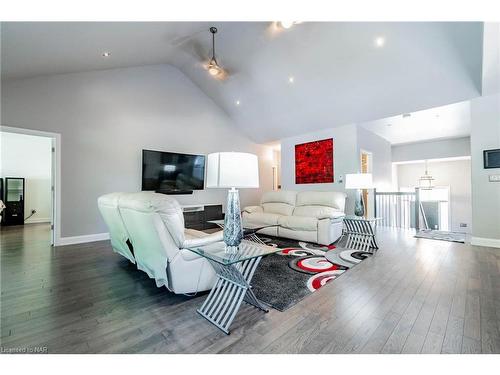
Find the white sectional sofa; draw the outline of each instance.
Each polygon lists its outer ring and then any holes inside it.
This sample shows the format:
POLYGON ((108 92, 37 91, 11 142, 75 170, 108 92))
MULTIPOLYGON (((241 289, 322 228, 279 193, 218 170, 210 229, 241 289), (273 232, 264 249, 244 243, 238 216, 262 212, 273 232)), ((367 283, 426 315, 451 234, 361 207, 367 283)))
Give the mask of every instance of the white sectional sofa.
POLYGON ((259 233, 305 241, 324 245, 328 245, 339 239, 342 233, 342 218, 344 214, 346 194, 342 192, 297 191, 274 191, 263 194, 260 206, 250 206, 245 208, 243 212, 243 220, 248 223, 262 225, 275 225, 271 227, 262 229, 259 233))
POLYGON ((136 264, 138 269, 147 273, 149 277, 154 278, 158 287, 164 286, 171 291, 178 294, 184 294, 210 290, 216 281, 216 277, 214 269, 206 259, 188 250, 189 247, 208 245, 223 240, 222 231, 210 234, 190 229, 185 229, 183 213, 179 203, 170 196, 149 192, 138 192, 136 193, 113 193, 104 195, 98 198, 98 207, 110 232, 111 244, 114 250, 136 264))

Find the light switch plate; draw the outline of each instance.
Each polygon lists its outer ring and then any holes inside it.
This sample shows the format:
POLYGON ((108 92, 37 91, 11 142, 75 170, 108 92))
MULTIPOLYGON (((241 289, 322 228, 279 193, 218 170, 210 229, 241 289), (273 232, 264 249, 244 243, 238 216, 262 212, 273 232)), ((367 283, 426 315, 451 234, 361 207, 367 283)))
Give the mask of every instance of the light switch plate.
POLYGON ((497 175, 489 175, 489 181, 492 182, 500 182, 500 174, 495 174, 497 175))

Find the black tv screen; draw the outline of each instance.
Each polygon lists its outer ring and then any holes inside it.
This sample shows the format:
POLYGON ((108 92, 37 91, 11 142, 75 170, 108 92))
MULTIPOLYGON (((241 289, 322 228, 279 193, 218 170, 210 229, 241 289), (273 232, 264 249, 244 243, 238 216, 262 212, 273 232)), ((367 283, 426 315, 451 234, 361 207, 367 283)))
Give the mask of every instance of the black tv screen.
POLYGON ((205 156, 146 150, 142 150, 142 191, 154 191, 170 194, 190 193, 193 190, 202 190, 204 187, 205 163, 205 156))

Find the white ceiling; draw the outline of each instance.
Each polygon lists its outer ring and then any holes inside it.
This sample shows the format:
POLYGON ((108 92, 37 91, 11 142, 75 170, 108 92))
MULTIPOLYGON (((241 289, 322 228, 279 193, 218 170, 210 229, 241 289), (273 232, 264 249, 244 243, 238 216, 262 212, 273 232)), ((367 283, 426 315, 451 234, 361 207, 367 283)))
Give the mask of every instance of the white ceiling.
POLYGON ((471 131, 470 112, 470 102, 468 101, 410 113, 410 117, 404 117, 400 115, 363 123, 359 125, 386 139, 393 144, 398 144, 416 142, 434 139, 454 138, 459 137, 469 136, 471 131))
POLYGON ((481 90, 482 23, 327 23, 307 22, 278 33, 272 31, 271 22, 181 23, 2 23, 2 79, 15 79, 43 75, 152 64, 171 64, 179 68, 208 96, 231 117, 234 123, 256 141, 266 142, 313 130, 367 121, 462 101, 478 96, 481 90), (213 80, 202 68, 197 55, 209 56, 210 36, 207 28, 212 25, 218 26, 217 52, 219 63, 235 74, 223 82, 213 80), (382 48, 376 47, 373 40, 382 35, 386 42, 382 48), (113 54, 105 60, 101 55, 106 50, 113 54), (295 78, 293 85, 288 80, 290 75, 295 78))

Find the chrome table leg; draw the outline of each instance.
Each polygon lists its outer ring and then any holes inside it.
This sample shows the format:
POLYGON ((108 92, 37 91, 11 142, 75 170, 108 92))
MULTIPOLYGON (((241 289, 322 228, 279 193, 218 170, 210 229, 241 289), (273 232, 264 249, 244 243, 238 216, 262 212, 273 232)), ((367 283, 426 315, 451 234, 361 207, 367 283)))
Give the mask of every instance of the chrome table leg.
POLYGON ((211 263, 217 273, 218 279, 201 307, 197 312, 228 335, 230 333, 229 328, 235 317, 243 300, 265 312, 269 311, 257 298, 251 289, 249 284, 258 265, 262 257, 257 257, 245 261, 241 263, 226 265, 211 261, 211 263))

